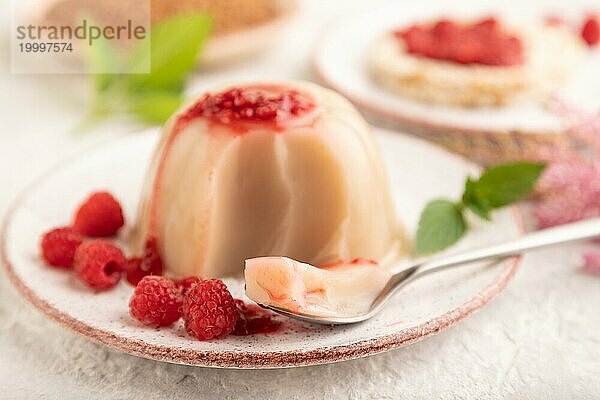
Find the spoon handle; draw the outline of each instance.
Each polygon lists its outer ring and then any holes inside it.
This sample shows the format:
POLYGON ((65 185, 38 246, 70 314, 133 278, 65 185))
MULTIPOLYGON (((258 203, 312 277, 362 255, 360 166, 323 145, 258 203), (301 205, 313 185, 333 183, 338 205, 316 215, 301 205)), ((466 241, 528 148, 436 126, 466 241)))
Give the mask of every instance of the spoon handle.
POLYGON ((478 249, 438 257, 425 261, 419 265, 419 272, 426 272, 432 269, 437 269, 479 261, 517 255, 527 251, 544 247, 580 240, 593 238, 600 235, 600 218, 591 219, 533 232, 510 241, 478 249))

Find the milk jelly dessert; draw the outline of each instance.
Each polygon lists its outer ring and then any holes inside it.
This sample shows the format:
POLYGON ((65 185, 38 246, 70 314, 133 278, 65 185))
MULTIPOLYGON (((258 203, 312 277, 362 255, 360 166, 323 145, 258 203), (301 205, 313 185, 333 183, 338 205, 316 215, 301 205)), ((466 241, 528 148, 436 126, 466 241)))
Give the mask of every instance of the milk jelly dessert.
POLYGON ((211 91, 188 103, 167 122, 163 129, 148 172, 132 243, 134 252, 140 255, 150 254, 163 265, 165 274, 176 278, 194 275, 207 278, 242 274, 245 259, 263 256, 284 256, 316 265, 359 257, 376 260, 384 266, 403 254, 403 234, 394 212, 384 164, 368 125, 350 103, 339 95, 316 85, 302 82, 246 83, 211 91))

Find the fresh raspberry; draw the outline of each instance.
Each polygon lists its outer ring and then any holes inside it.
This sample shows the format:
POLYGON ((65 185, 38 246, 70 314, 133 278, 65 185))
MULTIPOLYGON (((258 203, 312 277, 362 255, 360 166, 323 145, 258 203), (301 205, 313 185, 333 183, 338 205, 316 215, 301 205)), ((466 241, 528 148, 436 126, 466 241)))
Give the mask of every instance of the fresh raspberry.
POLYGON ((47 264, 52 266, 64 268, 71 268, 76 250, 83 241, 83 237, 68 227, 54 229, 44 234, 40 245, 41 249, 42 257, 47 264))
POLYGON ((103 240, 93 240, 82 244, 78 247, 75 253, 73 267, 83 282, 94 288, 102 290, 109 289, 117 284, 125 265, 126 260, 121 250, 111 243, 103 240))
POLYGON ((239 313, 239 316, 232 334, 239 336, 243 336, 261 333, 264 334, 275 332, 281 327, 281 322, 277 321, 272 318, 273 314, 254 304, 250 305, 239 299, 234 299, 237 308, 239 313))
POLYGON ((163 271, 163 264, 159 253, 157 241, 155 237, 149 237, 146 242, 143 256, 129 259, 127 262, 126 271, 126 276, 129 283, 136 286, 143 277, 149 275, 162 275, 163 271))
POLYGON ((179 280, 175 280, 175 283, 183 295, 186 295, 187 293, 193 286, 202 281, 202 279, 196 276, 191 276, 179 280))
POLYGON ((142 258, 138 257, 134 257, 126 260, 125 268, 126 276, 127 281, 133 286, 137 286, 143 277, 147 276, 148 274, 141 270, 141 266, 142 258))
POLYGON ((147 276, 142 278, 136 287, 130 301, 129 308, 131 316, 145 325, 154 326, 168 326, 172 324, 181 317, 182 300, 181 293, 174 281, 160 276, 147 276))
POLYGON ((188 333, 200 340, 209 340, 215 338, 223 337, 229 334, 234 330, 239 314, 238 310, 232 297, 226 286, 221 280, 215 279, 203 281, 198 283, 192 287, 184 298, 183 307, 183 317, 185 322, 185 326, 188 333))
POLYGON ((96 192, 86 199, 86 201, 80 206, 75 215, 73 226, 74 230, 86 236, 99 237, 110 237, 115 235, 124 224, 124 216, 119 202, 108 192, 96 192))
POLYGON ((231 334, 238 336, 244 336, 249 334, 248 330, 248 326, 246 316, 248 311, 248 307, 242 300, 238 299, 234 299, 235 304, 239 315, 234 328, 231 334))
POLYGON ((600 22, 597 16, 593 15, 588 16, 583 25, 581 31, 581 35, 585 42, 591 47, 596 46, 600 41, 600 22))

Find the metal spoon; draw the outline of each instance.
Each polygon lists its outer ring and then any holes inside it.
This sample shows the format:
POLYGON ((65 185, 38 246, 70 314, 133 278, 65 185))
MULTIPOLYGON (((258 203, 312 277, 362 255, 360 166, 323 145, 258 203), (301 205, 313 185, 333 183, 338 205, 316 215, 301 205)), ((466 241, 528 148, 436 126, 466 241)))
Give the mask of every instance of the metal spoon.
POLYGON ((389 298, 401 288, 418 279, 429 274, 460 266, 474 262, 492 259, 498 261, 531 250, 564 243, 592 238, 600 235, 600 217, 580 222, 568 224, 531 233, 507 242, 478 249, 422 260, 418 260, 413 264, 399 272, 394 274, 373 302, 367 312, 359 315, 338 316, 334 317, 296 313, 280 308, 268 305, 264 307, 289 317, 316 324, 338 325, 362 322, 372 317, 381 310, 389 298))

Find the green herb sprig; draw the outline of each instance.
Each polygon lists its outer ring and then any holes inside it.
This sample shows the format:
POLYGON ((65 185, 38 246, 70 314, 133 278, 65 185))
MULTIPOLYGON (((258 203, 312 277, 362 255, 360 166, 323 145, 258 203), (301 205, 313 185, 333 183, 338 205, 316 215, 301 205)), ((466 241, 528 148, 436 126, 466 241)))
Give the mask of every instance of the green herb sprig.
POLYGON ((544 163, 519 162, 499 165, 487 169, 477 180, 470 177, 466 180, 463 194, 460 201, 454 201, 446 199, 436 199, 428 203, 420 217, 416 238, 415 253, 418 256, 426 255, 440 251, 454 244, 466 233, 469 228, 464 214, 468 210, 477 216, 485 220, 491 220, 491 211, 509 205, 526 197, 532 190, 545 167, 544 163))
POLYGON ((182 104, 185 80, 196 65, 204 43, 212 29, 212 19, 206 14, 187 14, 168 18, 153 25, 150 32, 149 52, 146 44, 138 44, 123 54, 112 44, 106 40, 98 41, 88 49, 87 60, 91 71, 101 71, 114 70, 115 63, 125 63, 122 70, 139 71, 141 66, 149 64, 149 73, 113 74, 101 73, 93 74, 93 82, 94 98, 87 117, 81 126, 85 126, 113 114, 131 114, 146 123, 161 124, 182 104))

